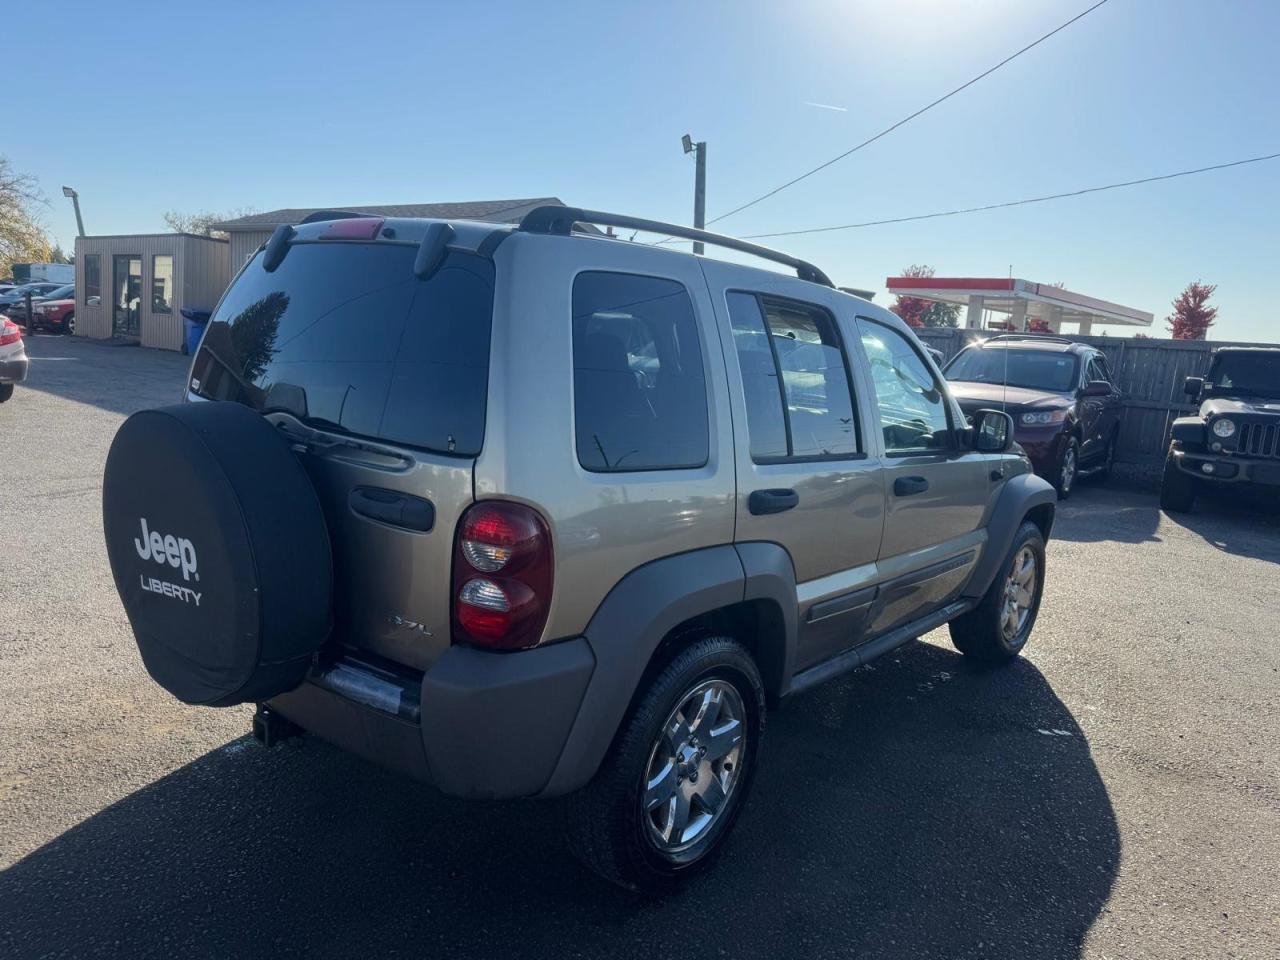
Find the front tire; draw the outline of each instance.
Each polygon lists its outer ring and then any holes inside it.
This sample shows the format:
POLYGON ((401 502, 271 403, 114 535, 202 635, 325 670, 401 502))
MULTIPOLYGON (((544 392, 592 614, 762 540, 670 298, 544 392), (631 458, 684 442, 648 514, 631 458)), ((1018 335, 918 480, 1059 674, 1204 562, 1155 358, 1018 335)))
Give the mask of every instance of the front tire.
POLYGON ((765 716, 765 694, 757 666, 744 648, 731 637, 716 636, 699 639, 675 655, 648 686, 622 726, 610 752, 592 782, 563 801, 566 836, 572 853, 596 874, 627 889, 649 891, 663 889, 705 867, 722 847, 749 793, 759 755, 765 716))
POLYGON ((1045 576, 1045 541, 1039 528, 1031 521, 1024 521, 1018 530, 1004 564, 977 607, 951 622, 949 628, 953 643, 965 656, 984 662, 998 664, 1013 660, 1026 646, 1038 615, 1045 576))
POLYGON ((14 386, 11 382, 4 384, 0 384, 0 404, 8 400, 12 397, 14 390, 14 386))
POLYGON ((1078 440, 1072 435, 1068 440, 1059 459, 1056 469, 1054 478, 1052 482, 1060 500, 1065 500, 1070 496, 1078 477, 1080 449, 1078 440))
POLYGON ((1167 512, 1186 512, 1192 509, 1196 495, 1196 481, 1179 468, 1171 448, 1167 456, 1162 478, 1160 497, 1160 508, 1167 512))

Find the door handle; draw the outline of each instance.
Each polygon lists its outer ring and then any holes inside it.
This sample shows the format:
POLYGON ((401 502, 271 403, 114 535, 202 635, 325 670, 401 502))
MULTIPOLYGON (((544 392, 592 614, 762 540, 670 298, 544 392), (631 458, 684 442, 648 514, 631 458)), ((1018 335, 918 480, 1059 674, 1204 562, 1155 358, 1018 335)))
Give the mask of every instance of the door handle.
POLYGON ((356 487, 349 495, 349 506, 356 514, 388 525, 418 532, 429 532, 434 524, 434 505, 428 500, 380 488, 370 487, 356 487))
POLYGON ((925 492, 930 487, 927 478, 917 476, 897 478, 894 483, 894 495, 901 497, 909 496, 925 492))
POLYGON ((757 490, 751 493, 748 500, 749 512, 754 515, 763 515, 779 513, 787 511, 798 505, 799 497, 795 490, 783 488, 757 490))

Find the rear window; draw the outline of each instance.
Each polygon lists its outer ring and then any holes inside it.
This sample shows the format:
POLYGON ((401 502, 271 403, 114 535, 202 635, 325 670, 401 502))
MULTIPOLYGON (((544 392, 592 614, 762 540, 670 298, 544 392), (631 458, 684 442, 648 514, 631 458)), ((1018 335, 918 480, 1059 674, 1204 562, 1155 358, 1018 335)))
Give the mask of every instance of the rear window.
POLYGON ((266 273, 257 254, 218 306, 193 367, 191 389, 202 397, 240 402, 262 412, 287 412, 318 428, 459 456, 477 456, 483 441, 495 271, 491 260, 452 250, 434 275, 424 282, 413 275, 416 247, 390 244, 300 243, 293 246, 274 273, 266 273))
POLYGON ((593 472, 617 472, 701 467, 708 461, 709 439, 706 388, 697 326, 690 295, 682 284, 662 278, 606 272, 584 272, 575 278, 572 301, 576 447, 580 465, 593 472))

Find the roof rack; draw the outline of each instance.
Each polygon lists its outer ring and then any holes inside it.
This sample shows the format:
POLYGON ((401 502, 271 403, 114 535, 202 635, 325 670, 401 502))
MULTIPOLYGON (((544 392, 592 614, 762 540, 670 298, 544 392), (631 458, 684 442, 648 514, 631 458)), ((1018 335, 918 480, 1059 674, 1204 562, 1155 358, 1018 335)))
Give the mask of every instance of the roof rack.
POLYGON ((1051 342, 1072 344, 1076 342, 1066 338, 1035 333, 1006 333, 985 339, 986 343, 1001 341, 1021 341, 1026 340, 1044 342, 1051 342))
POLYGON ((623 215, 556 205, 545 205, 533 209, 523 217, 517 229, 523 232, 569 236, 575 223, 586 223, 663 234, 735 250, 792 267, 801 279, 831 287, 835 286, 824 272, 813 264, 778 251, 742 240, 689 227, 623 215))

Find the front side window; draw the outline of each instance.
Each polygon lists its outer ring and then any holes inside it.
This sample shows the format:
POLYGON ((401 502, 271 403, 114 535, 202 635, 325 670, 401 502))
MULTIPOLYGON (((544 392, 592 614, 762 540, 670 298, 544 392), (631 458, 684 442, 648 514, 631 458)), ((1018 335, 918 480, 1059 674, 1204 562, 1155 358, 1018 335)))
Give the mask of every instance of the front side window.
POLYGON ((151 308, 153 313, 167 314, 172 312, 173 282, 173 257, 169 255, 155 255, 152 259, 152 285, 151 308))
POLYGON ((821 307, 744 292, 729 292, 727 299, 746 400, 750 455, 755 462, 849 457, 860 452, 848 374, 834 318, 821 307))
POLYGON ((99 305, 101 301, 101 256, 97 254, 89 254, 84 257, 85 303, 89 305, 99 305))
POLYGON ((887 456, 896 456, 938 452, 949 448, 950 436, 945 395, 920 355, 904 335, 886 325, 859 318, 858 323, 862 345, 870 366, 887 456))
POLYGON ((576 276, 572 296, 572 335, 576 448, 580 465, 592 472, 611 472, 697 468, 706 464, 710 453, 706 386, 697 323, 690 294, 682 284, 668 279, 592 270, 576 276))

